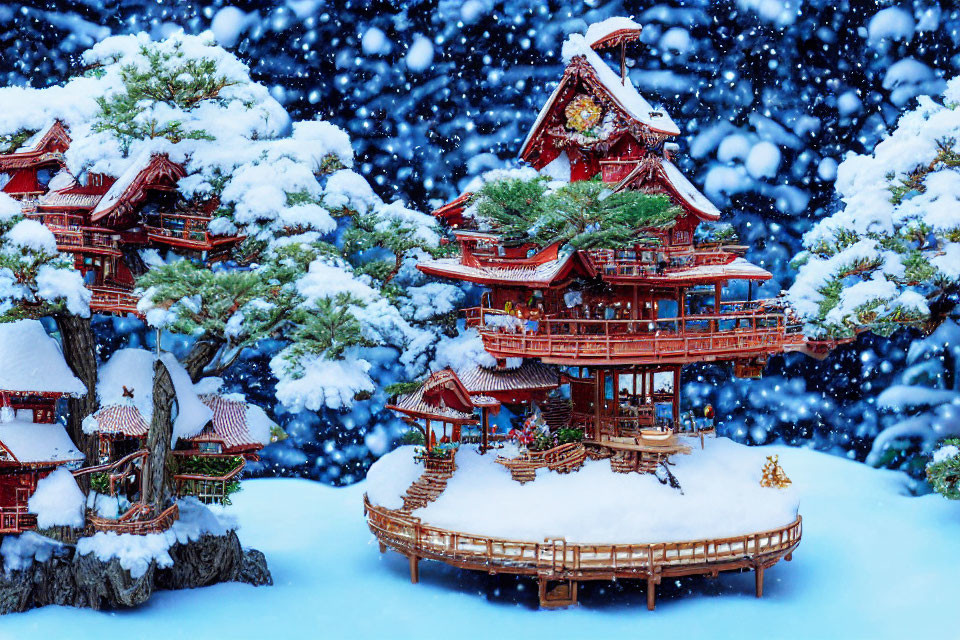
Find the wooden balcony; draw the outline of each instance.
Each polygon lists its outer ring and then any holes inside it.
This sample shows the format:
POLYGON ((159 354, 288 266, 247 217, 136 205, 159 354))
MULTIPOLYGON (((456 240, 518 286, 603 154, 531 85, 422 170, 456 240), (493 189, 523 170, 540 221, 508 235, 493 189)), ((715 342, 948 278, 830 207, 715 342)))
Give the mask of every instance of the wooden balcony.
POLYGON ((199 251, 209 251, 219 246, 240 241, 242 237, 213 235, 207 230, 212 218, 207 216, 200 216, 162 213, 149 216, 143 227, 147 234, 147 238, 149 242, 162 244, 199 251))
POLYGON ((114 286, 101 285, 103 286, 88 286, 92 294, 90 306, 92 312, 97 313, 119 315, 133 314, 139 316, 140 314, 137 308, 139 297, 133 294, 130 290, 114 286))
POLYGON ((598 320, 547 318, 535 322, 512 319, 501 311, 482 310, 483 322, 468 317, 468 325, 477 326, 486 350, 496 358, 531 357, 554 364, 684 364, 693 362, 761 358, 783 351, 785 339, 785 317, 783 313, 768 312, 758 307, 713 315, 696 315, 683 318, 654 320, 598 320), (490 315, 503 317, 504 321, 491 321, 490 315))
POLYGON ((738 256, 723 246, 713 246, 708 248, 673 250, 638 249, 634 250, 593 250, 585 252, 595 271, 607 280, 651 280, 662 279, 668 281, 687 274, 698 279, 709 279, 712 274, 718 279, 746 278, 751 279, 766 279, 770 277, 769 273, 742 260, 734 264, 738 256))

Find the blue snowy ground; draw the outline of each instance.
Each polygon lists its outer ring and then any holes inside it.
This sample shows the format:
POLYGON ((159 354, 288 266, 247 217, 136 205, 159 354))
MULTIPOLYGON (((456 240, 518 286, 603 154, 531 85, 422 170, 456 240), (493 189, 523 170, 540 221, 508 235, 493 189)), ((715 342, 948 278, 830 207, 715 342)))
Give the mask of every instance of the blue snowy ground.
POLYGON ((862 638, 957 637, 956 605, 960 592, 960 506, 935 495, 916 498, 905 495, 905 476, 807 450, 768 446, 769 453, 775 453, 801 493, 804 538, 792 563, 781 563, 768 571, 764 599, 753 598, 753 574, 727 574, 714 581, 698 578, 660 587, 656 612, 646 611, 644 589, 640 584, 589 584, 580 588, 581 605, 562 611, 538 611, 534 581, 457 572, 437 563, 421 563, 421 584, 410 585, 406 561, 396 553, 380 555, 362 519, 362 484, 340 490, 306 480, 276 479, 249 481, 231 509, 242 523, 241 540, 266 552, 276 586, 221 585, 192 591, 159 593, 141 610, 105 613, 54 607, 0 618, 0 638, 212 638, 483 638, 590 638, 620 635, 668 638, 862 638))

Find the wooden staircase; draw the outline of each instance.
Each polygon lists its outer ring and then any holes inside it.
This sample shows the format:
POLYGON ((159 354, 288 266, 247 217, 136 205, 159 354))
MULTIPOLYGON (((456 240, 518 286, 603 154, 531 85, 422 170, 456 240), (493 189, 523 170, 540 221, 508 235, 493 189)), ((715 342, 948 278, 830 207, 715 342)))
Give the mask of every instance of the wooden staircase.
POLYGON ((408 513, 423 507, 437 499, 445 489, 448 481, 452 476, 453 468, 440 470, 427 468, 417 480, 412 483, 403 496, 403 506, 400 511, 408 513))
POLYGON ((572 406, 569 399, 561 398, 550 398, 540 406, 541 414, 551 431, 556 431, 557 429, 569 427, 571 421, 572 411, 572 406))

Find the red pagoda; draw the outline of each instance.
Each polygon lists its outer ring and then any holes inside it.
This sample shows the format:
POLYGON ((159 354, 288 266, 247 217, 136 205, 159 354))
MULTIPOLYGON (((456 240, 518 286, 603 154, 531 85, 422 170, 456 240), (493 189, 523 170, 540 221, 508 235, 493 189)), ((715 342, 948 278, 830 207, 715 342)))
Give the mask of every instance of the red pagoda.
MULTIPOLYGON (((572 36, 563 47, 567 68, 523 143, 519 156, 541 174, 563 183, 600 178, 613 193, 630 190, 666 196, 679 211, 672 225, 643 229, 635 245, 574 251, 559 245, 518 244, 470 211, 474 198, 469 192, 435 211, 459 244, 459 257, 421 260, 417 268, 429 275, 483 286, 480 307, 466 310, 466 327, 476 330, 497 367, 435 373, 418 391, 399 398, 391 406, 411 421, 424 421, 426 469, 395 506, 367 497, 368 524, 384 549, 393 548, 409 557, 413 582, 419 579, 418 560, 426 557, 467 569, 537 576, 543 607, 575 604, 579 580, 629 578, 647 580, 649 609, 654 607, 655 586, 664 577, 755 569, 757 597, 762 593, 764 570, 793 552, 800 540, 800 519, 794 511, 780 527, 732 539, 721 535, 697 540, 619 544, 573 544, 563 537, 531 540, 427 524, 429 513, 455 522, 449 501, 430 510, 457 473, 457 441, 468 442, 462 425, 474 422, 475 393, 489 394, 519 416, 532 411, 559 445, 540 452, 524 445, 519 456, 496 459, 517 482, 538 484, 540 469, 563 474, 577 470, 586 458, 608 460, 613 473, 670 474, 676 460, 703 449, 705 435, 713 436, 712 420, 681 411, 680 378, 683 365, 699 362, 731 362, 736 376, 758 377, 770 355, 805 348, 780 299, 752 299, 753 284, 770 279, 771 273, 743 258, 748 247, 717 241, 697 242, 699 225, 718 221, 721 212, 683 175, 674 162, 680 130, 664 110, 651 106, 626 78, 623 47, 640 35, 640 25, 620 17, 592 26, 585 36, 572 36), (622 73, 614 72, 597 51, 619 45, 622 73), (471 389, 467 381, 478 377, 498 380, 499 389, 471 389), (552 371, 552 384, 533 383, 530 370, 552 371), (730 299, 726 292, 739 281, 747 299, 730 299), (430 456, 451 459, 447 464, 430 463, 430 456), (429 424, 448 424, 452 429, 431 430, 429 424), (446 452, 435 445, 441 440, 450 443, 446 452)), ((481 412, 480 454, 502 436, 487 427, 487 410, 481 412)), ((507 530, 498 522, 490 530, 507 530)))
POLYGON ((68 130, 57 120, 39 132, 13 153, 0 154, 0 186, 3 192, 20 201, 24 214, 42 222, 54 233, 59 250, 74 255, 74 267, 82 273, 87 286, 92 292, 91 308, 94 313, 120 314, 137 313, 137 297, 133 295, 134 282, 147 268, 139 252, 143 249, 174 250, 210 263, 225 259, 231 248, 243 238, 234 235, 213 233, 207 228, 218 205, 215 198, 202 203, 186 202, 177 190, 178 181, 186 174, 183 167, 162 154, 145 153, 131 159, 120 176, 89 173, 74 177, 67 171, 63 155, 70 145, 68 130))

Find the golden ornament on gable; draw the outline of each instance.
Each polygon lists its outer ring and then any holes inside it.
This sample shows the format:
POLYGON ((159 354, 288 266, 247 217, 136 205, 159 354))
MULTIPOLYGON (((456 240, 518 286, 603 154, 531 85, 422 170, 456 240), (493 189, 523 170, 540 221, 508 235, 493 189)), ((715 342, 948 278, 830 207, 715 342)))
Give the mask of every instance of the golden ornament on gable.
POLYGON ((566 105, 565 112, 567 120, 567 126, 572 129, 581 133, 594 128, 600 123, 602 116, 602 108, 593 98, 587 95, 578 95, 566 105))

